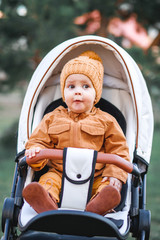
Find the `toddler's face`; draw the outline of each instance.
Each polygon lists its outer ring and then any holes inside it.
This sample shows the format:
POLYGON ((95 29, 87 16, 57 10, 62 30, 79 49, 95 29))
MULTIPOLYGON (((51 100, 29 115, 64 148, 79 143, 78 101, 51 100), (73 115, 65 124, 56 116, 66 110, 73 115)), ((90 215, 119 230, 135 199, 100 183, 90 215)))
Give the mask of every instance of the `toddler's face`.
POLYGON ((65 101, 68 107, 68 110, 73 112, 76 113, 80 113, 84 112, 86 113, 90 112, 94 104, 95 96, 96 98, 96 93, 91 81, 88 77, 82 74, 73 74, 67 77, 65 84, 64 93, 65 101))

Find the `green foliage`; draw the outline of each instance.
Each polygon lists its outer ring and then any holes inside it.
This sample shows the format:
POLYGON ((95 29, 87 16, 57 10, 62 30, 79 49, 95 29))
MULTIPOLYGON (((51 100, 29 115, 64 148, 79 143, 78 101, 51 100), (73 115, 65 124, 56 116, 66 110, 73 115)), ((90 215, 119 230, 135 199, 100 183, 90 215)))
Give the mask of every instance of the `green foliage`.
POLYGON ((17 135, 18 123, 17 121, 15 122, 5 131, 4 132, 0 138, 0 146, 4 148, 4 149, 8 149, 8 146, 11 152, 13 150, 11 149, 16 150, 17 146, 17 135))
POLYGON ((63 2, 54 0, 55 1, 47 0, 43 1, 33 0, 27 1, 23 1, 27 10, 27 14, 24 16, 19 16, 17 10, 18 12, 18 6, 22 6, 22 1, 9 1, 2 4, 5 17, 0 20, 0 30, 1 34, 0 43, 0 70, 7 74, 5 81, 0 81, 0 91, 3 91, 11 89, 16 86, 17 88, 17 83, 29 80, 31 75, 41 59, 49 51, 55 46, 65 40, 75 36, 74 31, 74 27, 73 20, 76 15, 74 6, 73 1, 68 0, 63 2), (33 58, 39 58, 36 60, 33 58), (38 53, 38 56, 35 55, 38 53))
POLYGON ((160 91, 160 83, 159 78, 160 80, 160 74, 159 67, 160 63, 157 63, 157 60, 160 56, 160 51, 156 54, 154 54, 154 52, 150 50, 146 54, 142 49, 134 47, 130 49, 127 49, 127 51, 133 58, 139 66, 144 76, 149 89, 150 89, 151 93, 154 97, 154 92, 152 92, 152 87, 156 86, 156 89, 157 87, 160 91))
MULTIPOLYGON (((0 6, 4 14, 4 17, 0 19, 0 30, 1 34, 0 43, 0 72, 5 72, 6 74, 5 79, 0 80, 0 91, 4 91, 12 89, 15 87, 21 87, 20 83, 29 80, 35 68, 43 57, 54 47, 60 43, 77 35, 77 28, 74 24, 74 18, 92 10, 98 9, 105 18, 108 19, 114 16, 120 16, 120 10, 119 8, 121 3, 127 3, 132 7, 132 11, 138 14, 139 20, 147 25, 155 25, 159 19, 159 1, 140 0, 121 1, 120 3, 116 0, 109 1, 99 0, 63 0, 59 1, 55 0, 46 0, 42 1, 36 0, 10 0, 6 1, 2 0, 0 6), (19 13, 18 11, 20 7, 26 8, 26 12, 24 15, 19 13)), ((119 39, 115 39, 118 43, 119 39)))
POLYGON ((160 150, 159 146, 160 138, 160 131, 159 129, 155 129, 155 131, 153 141, 153 146, 152 151, 151 160, 148 173, 147 186, 147 209, 150 209, 151 211, 151 235, 150 239, 154 240, 159 239, 160 233, 160 206, 159 204, 160 200, 159 181, 158 182, 159 177, 160 167, 159 160, 160 150))
POLYGON ((159 22, 160 3, 159 0, 149 1, 151 0, 135 0, 134 3, 134 10, 137 14, 141 22, 146 23, 146 25, 153 25, 158 22, 159 22))
POLYGON ((98 9, 102 14, 103 15, 107 17, 107 18, 113 16, 115 16, 117 11, 117 0, 108 1, 100 0, 95 0, 91 1, 88 1, 88 10, 92 11, 93 10, 98 9))

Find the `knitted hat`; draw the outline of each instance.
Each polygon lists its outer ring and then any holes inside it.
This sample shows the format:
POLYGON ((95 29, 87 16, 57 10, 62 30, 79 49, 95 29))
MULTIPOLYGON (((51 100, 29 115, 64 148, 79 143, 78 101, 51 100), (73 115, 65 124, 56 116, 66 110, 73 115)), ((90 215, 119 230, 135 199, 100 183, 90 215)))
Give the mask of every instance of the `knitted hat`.
POLYGON ((87 76, 91 81, 96 92, 96 95, 95 104, 100 100, 102 91, 103 77, 104 73, 104 69, 101 58, 94 52, 92 51, 84 51, 80 56, 69 61, 65 64, 63 68, 60 76, 61 92, 63 100, 64 100, 64 92, 65 82, 68 76, 72 74, 83 74, 87 76))

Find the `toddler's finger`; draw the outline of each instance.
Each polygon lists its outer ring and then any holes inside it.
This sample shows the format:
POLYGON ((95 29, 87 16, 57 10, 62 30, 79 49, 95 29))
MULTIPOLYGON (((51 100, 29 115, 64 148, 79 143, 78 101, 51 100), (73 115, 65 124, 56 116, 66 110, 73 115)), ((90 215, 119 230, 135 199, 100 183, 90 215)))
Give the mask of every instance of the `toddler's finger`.
POLYGON ((108 179, 108 177, 104 177, 101 182, 103 183, 107 181, 108 179))
POLYGON ((110 185, 114 186, 115 183, 114 178, 110 177, 109 179, 110 183, 110 185))
POLYGON ((122 187, 122 182, 120 181, 116 181, 115 184, 115 186, 120 192, 122 187))
POLYGON ((29 157, 29 151, 27 149, 25 152, 25 156, 29 157))
POLYGON ((32 156, 33 158, 36 154, 35 155, 36 149, 32 149, 32 156))
POLYGON ((35 155, 34 151, 35 153, 34 149, 30 149, 29 152, 29 158, 35 157, 33 156, 35 155))
POLYGON ((41 147, 37 147, 35 150, 36 153, 39 153, 41 149, 39 148, 41 147))
POLYGON ((29 158, 32 158, 32 151, 30 151, 29 154, 29 158))

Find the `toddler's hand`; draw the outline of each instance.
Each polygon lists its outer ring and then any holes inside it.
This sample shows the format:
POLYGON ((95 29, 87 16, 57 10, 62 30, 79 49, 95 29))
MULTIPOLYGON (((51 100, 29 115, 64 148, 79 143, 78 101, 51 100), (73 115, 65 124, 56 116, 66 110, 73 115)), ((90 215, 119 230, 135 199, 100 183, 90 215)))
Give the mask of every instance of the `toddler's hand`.
POLYGON ((116 188, 117 188, 118 191, 121 191, 122 186, 122 182, 116 178, 112 177, 104 177, 101 182, 103 183, 104 182, 109 181, 109 185, 114 186, 116 188))
POLYGON ((34 157, 36 154, 37 153, 39 153, 41 149, 40 147, 36 147, 36 148, 26 150, 25 152, 25 156, 26 156, 30 158, 34 157))

